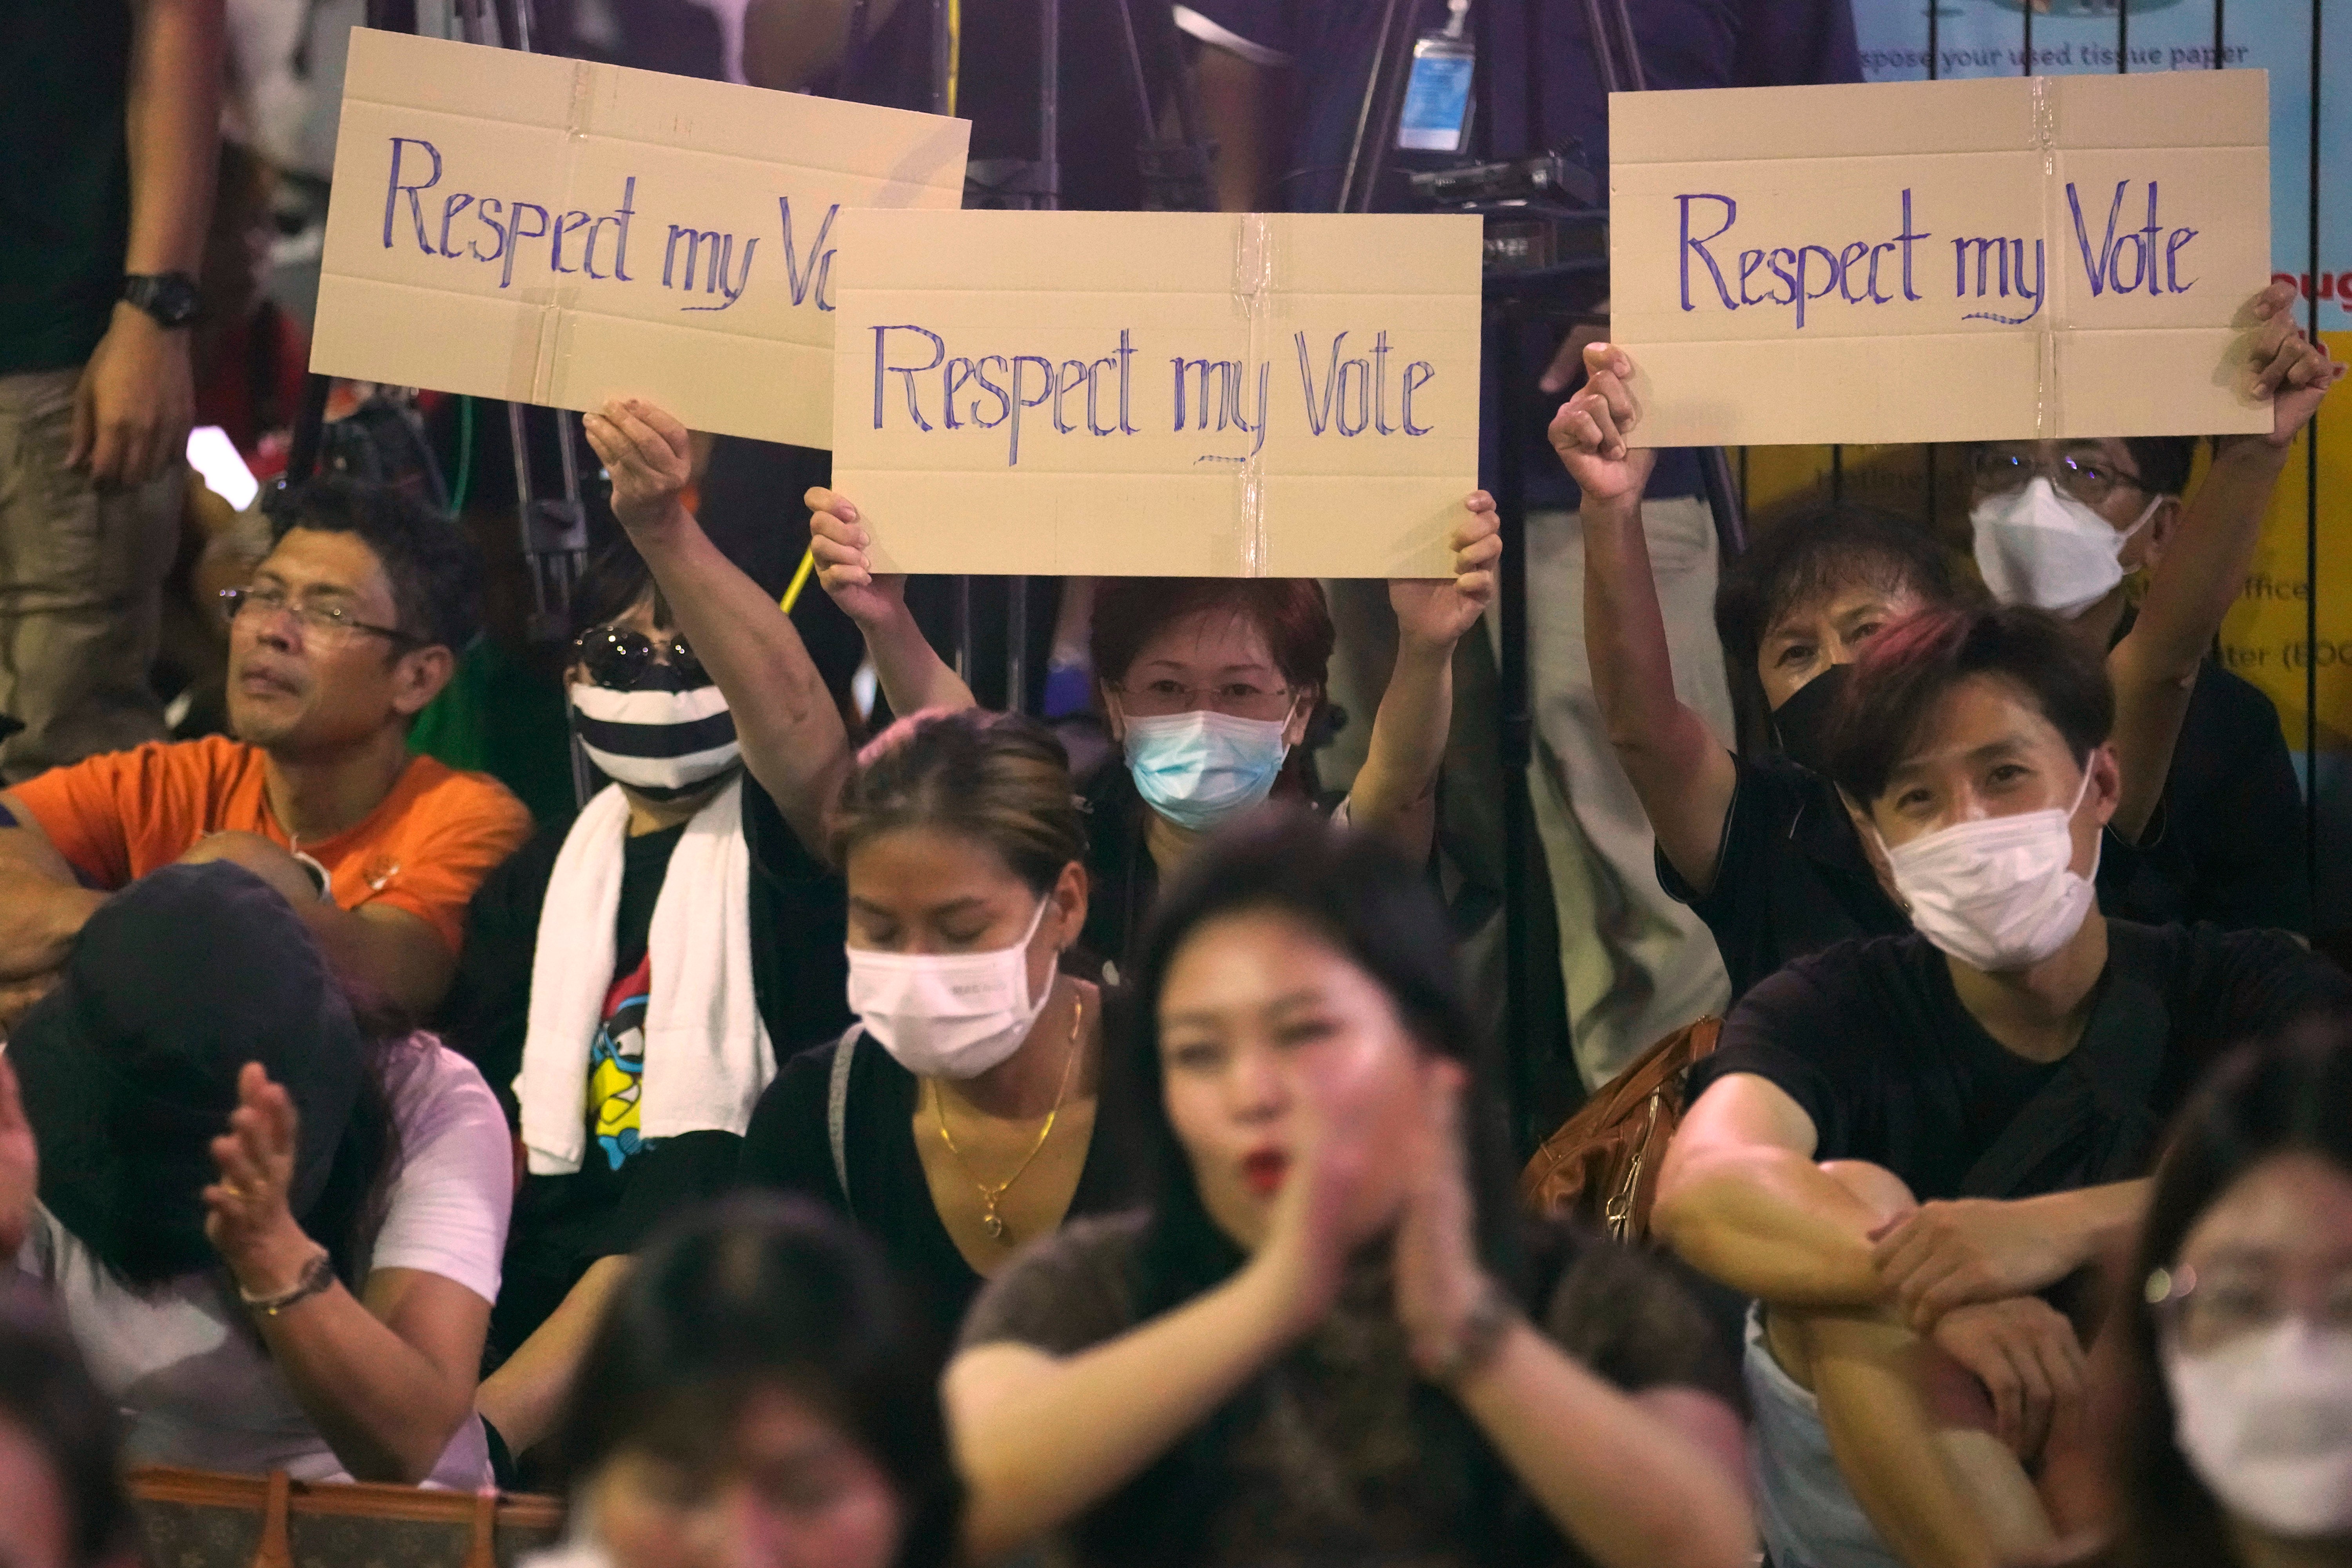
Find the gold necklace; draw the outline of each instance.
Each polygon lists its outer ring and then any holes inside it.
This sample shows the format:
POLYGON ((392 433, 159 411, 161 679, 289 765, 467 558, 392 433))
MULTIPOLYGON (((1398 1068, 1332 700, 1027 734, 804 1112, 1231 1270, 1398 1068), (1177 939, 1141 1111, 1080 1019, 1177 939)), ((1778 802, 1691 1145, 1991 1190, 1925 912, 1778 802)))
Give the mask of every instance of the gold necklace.
POLYGON ((1033 1147, 1009 1178, 992 1187, 977 1177, 957 1146, 950 1131, 937 1079, 929 1080, 934 1114, 943 1143, 963 1174, 980 1192, 983 1205, 982 1228, 992 1239, 1003 1239, 1007 1226, 997 1210, 1001 1198, 1025 1173, 1047 1142, 1064 1103, 1079 1051, 1078 1040, 1083 1020, 1083 994, 1076 996, 1076 1010, 1065 1069, 1056 1099, 1033 1147))

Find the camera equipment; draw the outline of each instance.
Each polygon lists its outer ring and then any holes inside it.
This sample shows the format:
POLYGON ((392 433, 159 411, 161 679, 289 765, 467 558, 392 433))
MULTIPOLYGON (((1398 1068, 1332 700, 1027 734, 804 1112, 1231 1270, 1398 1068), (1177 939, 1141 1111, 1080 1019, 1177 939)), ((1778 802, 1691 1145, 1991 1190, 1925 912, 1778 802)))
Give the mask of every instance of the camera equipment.
MULTIPOLYGON (((1341 191, 1339 211, 1370 211, 1393 146, 1422 165, 1405 170, 1404 196, 1415 209, 1475 215, 1484 220, 1483 268, 1486 356, 1494 379, 1497 439, 1494 490, 1503 545, 1497 596, 1499 746, 1505 782, 1501 900, 1506 984, 1501 1038, 1507 1043, 1513 1132, 1530 1150, 1546 1129, 1536 1124, 1537 965, 1551 960, 1533 941, 1538 846, 1528 782, 1534 739, 1528 634, 1526 434, 1531 426, 1538 364, 1528 363, 1530 326, 1607 322, 1608 218, 1603 179, 1574 143, 1510 159, 1464 157, 1432 165, 1414 147, 1412 117, 1404 107, 1415 48, 1415 0, 1385 0, 1341 191)), ((1626 0, 1581 0, 1598 77, 1605 91, 1643 90, 1648 84, 1626 0)), ((1542 149, 1540 57, 1531 37, 1497 41, 1491 0, 1476 5, 1475 50, 1461 50, 1464 59, 1519 60, 1529 116, 1528 138, 1542 149)), ((1721 448, 1699 453, 1702 480, 1725 559, 1738 555, 1744 544, 1738 497, 1721 448)), ((1475 116, 1492 132, 1497 71, 1474 73, 1475 116)), ((1458 8, 1447 37, 1460 34, 1458 8)))

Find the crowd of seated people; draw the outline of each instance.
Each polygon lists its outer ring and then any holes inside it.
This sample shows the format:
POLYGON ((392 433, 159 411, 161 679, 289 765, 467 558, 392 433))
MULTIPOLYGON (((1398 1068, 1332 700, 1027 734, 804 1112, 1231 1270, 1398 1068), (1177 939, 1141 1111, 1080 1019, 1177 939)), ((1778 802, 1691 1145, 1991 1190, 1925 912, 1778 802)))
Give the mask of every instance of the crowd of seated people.
POLYGON ((1663 1142, 1646 1242, 1526 1205, 1506 1105, 1509 1050, 1465 979, 1437 839, 1457 654, 1496 598, 1501 526, 1483 490, 1439 523, 1453 575, 1385 584, 1397 642, 1349 789, 1320 786, 1338 628, 1317 581, 1110 579, 1091 588, 1088 696, 1112 747, 1085 772, 1045 723, 983 708, 918 623, 848 495, 805 493, 818 589, 859 634, 892 721, 845 708, 796 626, 698 517, 694 437, 653 403, 616 398, 584 418, 618 530, 574 584, 561 679, 587 790, 572 817, 538 825, 501 784, 410 752, 411 731, 479 630, 483 567, 458 526, 395 488, 331 473, 283 493, 259 564, 225 595, 226 735, 100 752, 16 777, 0 799, 0 1351, 1 1563, 79 1568, 136 1561, 131 1466, 562 1494, 569 1523, 546 1568, 1326 1563, 1971 1568, 2034 1563, 2352 1564, 2352 977, 2302 940, 2310 901, 2271 874, 2302 813, 2274 713, 2209 657, 2287 454, 2344 370, 2296 329, 2284 285, 2252 301, 2250 384, 2274 410, 2266 435, 1969 446, 1974 567, 1912 517, 1852 505, 1784 521, 1726 566, 1711 631, 1770 743, 1739 747, 1691 705, 1642 515, 1655 476, 1626 350, 1591 342, 1549 439, 1580 499, 1581 627, 1606 753, 1654 829, 1655 883, 1711 932, 1733 1000, 1663 1142))

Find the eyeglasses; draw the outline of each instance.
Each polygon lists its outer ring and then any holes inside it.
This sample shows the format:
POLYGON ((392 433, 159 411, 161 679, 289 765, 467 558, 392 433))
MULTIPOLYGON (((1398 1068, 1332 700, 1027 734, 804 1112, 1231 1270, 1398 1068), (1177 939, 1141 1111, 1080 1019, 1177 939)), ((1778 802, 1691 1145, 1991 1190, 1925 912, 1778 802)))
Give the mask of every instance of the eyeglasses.
POLYGON ((383 637, 398 643, 423 646, 423 639, 398 628, 359 622, 345 606, 329 602, 293 600, 278 589, 234 588, 220 591, 219 597, 225 619, 231 624, 244 617, 265 619, 289 611, 302 626, 305 637, 316 636, 330 640, 346 640, 364 633, 383 637))
POLYGON ((2203 1277, 2188 1266, 2152 1270, 2143 1291, 2159 1325, 2185 1352, 2203 1352, 2271 1329, 2289 1316, 2300 1314, 2322 1330, 2352 1332, 2352 1268, 2340 1268, 2315 1279, 2301 1282, 2282 1272, 2232 1263, 2203 1277))
POLYGON ((2117 487, 2144 488, 2138 475, 2127 473, 2100 459, 2063 455, 2046 464, 2035 457, 1989 450, 1978 453, 1973 468, 1975 485, 1980 495, 2003 495, 2021 489, 2036 475, 2050 477, 2055 488, 2089 506, 2100 506, 2117 487))
MULTIPOLYGON (((635 689, 656 659, 658 648, 654 640, 635 630, 608 624, 589 627, 572 642, 572 660, 583 666, 593 684, 621 691, 635 689)), ((711 679, 683 638, 673 636, 667 640, 667 662, 688 689, 712 683, 711 679)))
POLYGON ((1274 721, 1287 718, 1295 703, 1295 689, 1285 687, 1269 689, 1244 681, 1191 688, 1172 679, 1162 679, 1133 688, 1114 685, 1129 715, 1139 718, 1165 717, 1202 709, 1234 717, 1274 721))

